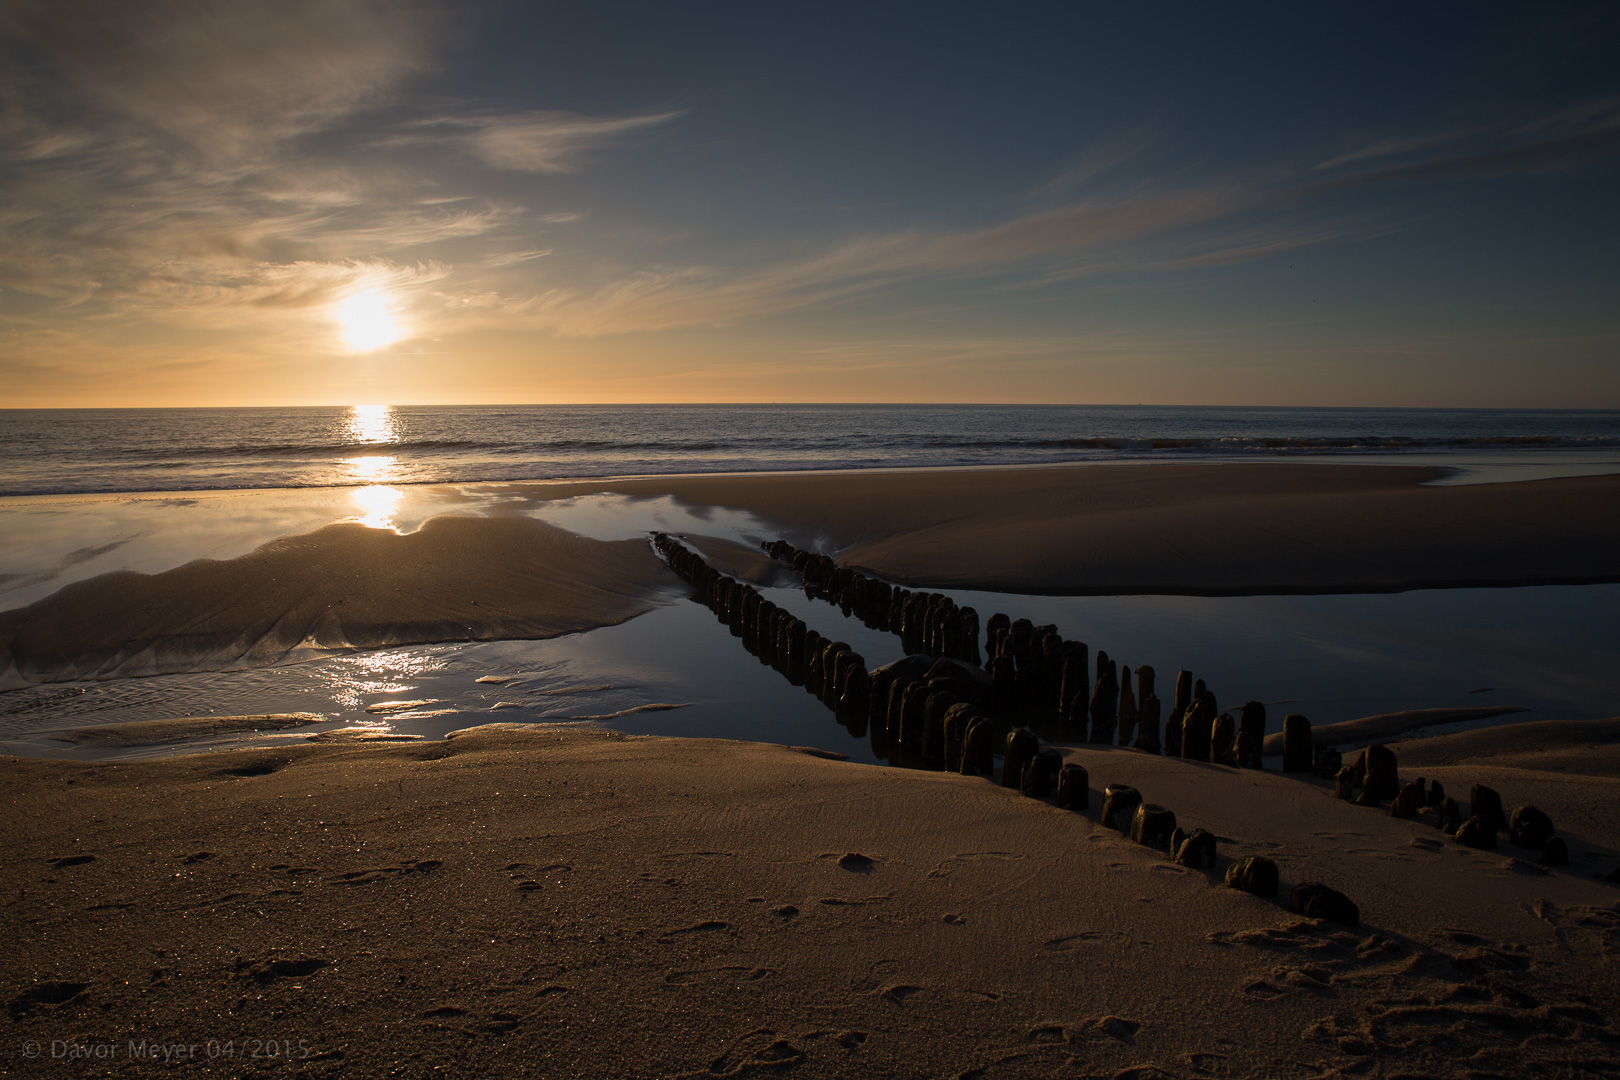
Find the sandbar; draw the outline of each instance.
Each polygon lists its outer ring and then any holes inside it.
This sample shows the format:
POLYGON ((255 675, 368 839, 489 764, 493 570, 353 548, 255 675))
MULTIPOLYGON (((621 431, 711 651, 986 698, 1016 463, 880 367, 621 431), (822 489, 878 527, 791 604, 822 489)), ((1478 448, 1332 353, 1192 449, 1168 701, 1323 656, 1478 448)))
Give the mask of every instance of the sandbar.
POLYGON ((1434 467, 1287 463, 901 470, 656 478, 560 485, 523 485, 530 497, 551 498, 602 491, 636 495, 669 494, 696 505, 722 506, 754 513, 800 547, 819 547, 846 564, 909 586, 1035 593, 1229 595, 1393 591, 1426 587, 1594 583, 1620 581, 1620 476, 1563 478, 1473 486, 1424 486, 1446 474, 1434 467))
POLYGON ((247 555, 228 560, 198 560, 160 574, 114 573, 75 583, 28 607, 0 612, 0 687, 35 682, 258 666, 342 651, 411 643, 551 637, 617 623, 653 607, 659 587, 668 585, 668 572, 643 541, 595 541, 528 518, 440 516, 407 535, 345 522, 267 544, 247 555))

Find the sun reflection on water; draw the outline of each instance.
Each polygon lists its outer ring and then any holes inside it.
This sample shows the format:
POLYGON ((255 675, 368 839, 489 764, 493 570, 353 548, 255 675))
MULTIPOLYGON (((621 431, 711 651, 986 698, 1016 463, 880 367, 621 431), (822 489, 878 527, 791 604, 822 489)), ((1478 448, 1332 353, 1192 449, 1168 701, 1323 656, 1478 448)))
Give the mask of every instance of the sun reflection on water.
POLYGON ((400 439, 392 406, 375 404, 352 405, 344 422, 344 436, 356 442, 371 444, 396 442, 400 439))
POLYGON ((394 514, 404 494, 396 488, 385 485, 369 485, 354 489, 351 496, 359 512, 357 516, 359 523, 370 528, 396 530, 394 514))
POLYGON ((396 457, 387 455, 367 455, 344 459, 344 463, 349 469, 350 479, 373 483, 394 480, 398 471, 396 457))
MULTIPOLYGON (((342 437, 355 443, 368 446, 395 443, 401 439, 393 409, 387 405, 352 405, 343 420, 342 437)), ((380 485, 399 481, 403 476, 397 455, 363 454, 343 459, 349 481, 372 485, 380 485)), ((380 496, 367 496, 374 503, 380 500, 380 496)), ((396 492, 392 501, 397 503, 399 496, 396 492)), ((391 523, 374 527, 393 527, 391 523)))

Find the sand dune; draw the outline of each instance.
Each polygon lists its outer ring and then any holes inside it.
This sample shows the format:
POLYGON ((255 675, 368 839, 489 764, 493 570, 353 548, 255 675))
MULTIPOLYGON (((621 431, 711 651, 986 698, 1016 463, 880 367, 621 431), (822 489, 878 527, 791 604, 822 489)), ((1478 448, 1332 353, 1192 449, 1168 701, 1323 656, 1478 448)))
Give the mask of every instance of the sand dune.
POLYGON ((1429 825, 1338 802, 1314 782, 1092 747, 1070 752, 1093 776, 1090 813, 1065 812, 982 779, 855 765, 776 746, 612 736, 587 730, 488 728, 445 742, 378 747, 329 744, 121 765, 0 761, 16 811, 0 821, 0 877, 14 934, 0 961, 14 1041, 231 1038, 292 1039, 297 1066, 314 1074, 724 1076, 1236 1077, 1293 1075, 1600 1076, 1620 1071, 1620 988, 1610 970, 1620 924, 1616 888, 1592 880, 1614 861, 1575 842, 1576 866, 1541 876, 1497 853, 1461 849, 1429 825), (1221 835, 1222 861, 1214 870, 1190 870, 1097 824, 1102 784, 1132 781, 1146 797, 1221 835), (1361 905, 1360 926, 1317 922, 1221 884, 1227 859, 1252 853, 1274 858, 1285 882, 1325 880, 1361 905))

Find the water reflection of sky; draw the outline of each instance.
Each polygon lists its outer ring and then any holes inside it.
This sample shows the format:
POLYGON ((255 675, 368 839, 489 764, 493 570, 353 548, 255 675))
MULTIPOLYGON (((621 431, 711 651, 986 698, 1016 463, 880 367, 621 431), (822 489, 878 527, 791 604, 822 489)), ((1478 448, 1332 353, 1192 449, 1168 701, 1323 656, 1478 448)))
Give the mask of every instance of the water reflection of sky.
MULTIPOLYGON (((865 761, 876 760, 866 740, 852 736, 820 702, 761 663, 705 608, 684 598, 620 625, 548 640, 412 646, 332 657, 276 668, 41 687, 0 694, 0 751, 67 756, 97 756, 39 740, 39 732, 80 725, 214 713, 219 715, 314 711, 331 717, 321 728, 364 726, 373 731, 436 738, 456 730, 491 722, 571 722, 651 704, 678 704, 686 708, 624 714, 605 723, 626 733, 730 738, 822 747, 865 761)), ((1620 602, 1620 585, 1422 591, 1384 595, 1259 597, 1046 597, 977 593, 954 594, 979 609, 1049 623, 1127 665, 1152 663, 1167 686, 1180 666, 1207 680, 1223 708, 1254 698, 1268 703, 1268 728, 1277 731, 1286 712, 1301 712, 1319 724, 1410 708, 1518 705, 1532 711, 1503 720, 1592 719, 1614 714, 1617 687, 1611 659, 1620 652, 1620 627, 1610 614, 1620 602)), ((823 634, 846 641, 874 667, 901 656, 900 642, 790 588, 764 590, 823 634)), ((303 738, 303 730, 262 737, 271 741, 303 738)))

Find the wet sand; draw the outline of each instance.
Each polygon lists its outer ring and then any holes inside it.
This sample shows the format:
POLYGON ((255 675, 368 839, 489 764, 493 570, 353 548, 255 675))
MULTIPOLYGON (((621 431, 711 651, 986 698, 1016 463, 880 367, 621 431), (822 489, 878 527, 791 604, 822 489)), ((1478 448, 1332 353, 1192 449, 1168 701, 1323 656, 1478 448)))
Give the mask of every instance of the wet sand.
POLYGON ((783 537, 803 547, 821 547, 846 564, 912 586, 1071 594, 1164 593, 1191 595, 1378 591, 1468 585, 1580 584, 1620 580, 1620 475, 1469 486, 1422 486, 1444 472, 1424 467, 1255 463, 822 473, 648 479, 528 488, 535 496, 554 497, 591 491, 672 495, 692 503, 745 509, 782 529, 783 537))
POLYGON ((231 561, 199 560, 160 574, 115 573, 72 584, 38 603, 0 614, 0 688, 30 682, 268 665, 340 651, 419 642, 541 638, 613 624, 649 609, 668 573, 645 543, 594 541, 528 518, 509 517, 439 517, 404 535, 351 522, 272 542, 231 561))
MULTIPOLYGON (((198 1046, 193 1075, 257 1075, 265 1063, 208 1060, 209 1046, 239 1054, 290 1043, 294 1075, 729 1076, 1602 1076, 1620 1069, 1617 890, 1592 876, 1613 869, 1618 720, 1589 727, 1588 772, 1557 774, 1590 798, 1591 820, 1561 819, 1563 798, 1548 804, 1576 859, 1570 868, 1540 874, 1528 852, 1462 849, 1423 818, 1408 822, 1333 799, 1321 782, 1092 747, 1065 751, 1092 775, 1091 810, 1070 813, 977 778, 850 764, 786 747, 547 729, 478 729, 445 742, 382 746, 307 745, 120 765, 5 760, 10 812, 0 826, 7 945, 0 980, 11 1013, 6 1065, 15 1075, 67 1075, 63 1063, 21 1058, 19 1047, 114 1045, 117 1059, 71 1073, 124 1075, 152 1066, 127 1060, 129 1039, 198 1046), (1097 823, 1102 784, 1123 781, 1220 837, 1221 862, 1211 870, 1185 868, 1097 823), (1306 879, 1327 882, 1360 904, 1359 926, 1301 919, 1285 909, 1288 888, 1306 879), (1256 853, 1277 861, 1282 899, 1254 897, 1221 884, 1229 859, 1256 853)), ((1507 799, 1543 799, 1550 782, 1518 762, 1509 777, 1479 745, 1445 776, 1449 789, 1495 780, 1507 799)))
MULTIPOLYGON (((593 541, 521 515, 537 506, 593 493, 675 497, 695 507, 724 507, 751 513, 763 532, 834 553, 840 562, 910 586, 1038 593, 1199 595, 1382 591, 1441 586, 1620 582, 1620 477, 1586 477, 1461 487, 1423 487, 1439 470, 1404 466, 1245 464, 899 471, 648 478, 604 482, 510 485, 481 491, 482 516, 439 516, 403 536, 349 522, 278 540, 236 559, 198 561, 158 574, 117 573, 75 583, 25 608, 0 612, 0 687, 42 681, 262 665, 344 649, 431 642, 545 637, 619 622, 649 608, 674 580, 641 541, 593 541)), ((750 579, 782 572, 731 537, 692 538, 721 568, 750 579)))

